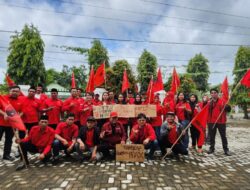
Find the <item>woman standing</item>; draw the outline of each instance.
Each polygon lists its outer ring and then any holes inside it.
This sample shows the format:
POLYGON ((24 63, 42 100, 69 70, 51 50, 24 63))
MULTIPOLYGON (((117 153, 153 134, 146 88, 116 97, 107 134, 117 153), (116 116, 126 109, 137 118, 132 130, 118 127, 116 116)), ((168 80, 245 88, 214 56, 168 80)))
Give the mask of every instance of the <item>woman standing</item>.
POLYGON ((151 124, 154 129, 158 142, 160 141, 160 131, 162 123, 163 107, 162 108, 161 103, 158 95, 156 95, 154 96, 154 100, 153 104, 157 106, 156 107, 157 116, 153 118, 151 118, 151 124))

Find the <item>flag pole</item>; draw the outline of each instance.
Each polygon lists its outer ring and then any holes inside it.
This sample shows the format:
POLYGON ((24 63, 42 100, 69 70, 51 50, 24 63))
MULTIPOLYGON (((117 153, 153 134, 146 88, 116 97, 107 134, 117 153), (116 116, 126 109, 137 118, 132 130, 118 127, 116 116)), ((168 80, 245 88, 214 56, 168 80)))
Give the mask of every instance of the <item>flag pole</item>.
MULTIPOLYGON (((27 167, 28 169, 27 164, 24 157, 22 149, 20 145, 20 143, 18 143, 18 147, 23 161, 26 169, 27 167)), ((16 130, 13 128, 12 128, 14 135, 16 139, 20 139, 18 135, 16 134, 16 130)))
POLYGON ((107 91, 106 86, 107 88, 106 79, 106 70, 105 66, 106 68, 105 59, 104 61, 104 76, 105 84, 105 88, 107 91))
MULTIPOLYGON (((179 140, 184 134, 187 130, 188 129, 190 128, 193 121, 197 118, 199 114, 197 114, 189 123, 187 126, 181 133, 175 142, 174 142, 169 151, 167 151, 167 152, 162 158, 162 160, 164 160, 166 156, 170 154, 171 153, 173 148, 177 143, 179 140)), ((208 106, 207 104, 199 113, 204 109, 205 109, 206 106, 208 106)))

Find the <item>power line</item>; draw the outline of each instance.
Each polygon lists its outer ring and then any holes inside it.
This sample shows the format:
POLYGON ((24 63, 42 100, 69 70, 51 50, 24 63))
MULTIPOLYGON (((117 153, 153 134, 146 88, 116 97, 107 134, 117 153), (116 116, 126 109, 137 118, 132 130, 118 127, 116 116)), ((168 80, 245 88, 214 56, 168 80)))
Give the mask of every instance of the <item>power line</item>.
POLYGON ((161 2, 148 0, 141 0, 141 1, 149 3, 158 4, 168 6, 175 7, 179 8, 192 10, 195 11, 205 12, 213 14, 228 16, 233 17, 248 19, 250 19, 250 17, 239 15, 238 15, 227 13, 216 11, 204 9, 195 8, 191 7, 184 6, 173 4, 161 2))
MULTIPOLYGON (((106 41, 113 41, 126 42, 141 43, 160 44, 178 45, 182 45, 201 46, 213 46, 230 47, 249 46, 250 46, 249 44, 232 44, 214 43, 202 43, 184 42, 165 41, 143 40, 127 39, 110 38, 96 37, 83 36, 67 35, 56 34, 40 33, 40 35, 45 36, 49 36, 65 38, 85 39, 93 40, 96 39, 106 41)), ((21 33, 16 31, 2 30, 0 29, 0 33, 21 33)))
POLYGON ((66 1, 62 0, 58 0, 59 2, 67 4, 79 5, 83 7, 84 6, 98 8, 109 10, 125 12, 126 13, 130 13, 140 15, 146 15, 158 17, 163 17, 176 20, 189 21, 191 22, 202 23, 214 25, 230 27, 246 29, 250 29, 250 27, 245 26, 233 25, 221 23, 214 22, 210 22, 202 20, 195 19, 191 19, 179 17, 170 16, 159 14, 149 13, 147 12, 135 11, 124 9, 120 9, 103 6, 89 4, 83 3, 79 3, 66 1))
MULTIPOLYGON (((97 19, 108 20, 119 22, 123 22, 141 24, 146 25, 159 26, 157 23, 144 22, 140 21, 131 20, 115 18, 111 17, 105 17, 90 15, 84 14, 80 14, 72 13, 61 11, 53 11, 45 9, 41 9, 29 7, 19 5, 7 4, 0 4, 0 6, 4 6, 20 8, 25 9, 33 10, 37 11, 53 13, 60 14, 77 16, 93 18, 97 19)), ((246 36, 250 36, 250 34, 237 33, 231 32, 222 31, 218 31, 206 29, 197 29, 205 32, 218 33, 233 35, 246 36)), ((196 29, 192 28, 185 28, 178 26, 165 25, 161 24, 160 27, 172 28, 186 30, 190 30, 192 31, 196 29)))

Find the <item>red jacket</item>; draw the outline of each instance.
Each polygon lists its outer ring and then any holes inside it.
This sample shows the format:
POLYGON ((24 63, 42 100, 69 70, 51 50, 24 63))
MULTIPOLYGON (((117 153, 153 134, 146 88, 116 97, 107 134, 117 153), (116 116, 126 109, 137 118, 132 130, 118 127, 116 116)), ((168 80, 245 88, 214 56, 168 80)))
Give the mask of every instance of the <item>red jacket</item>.
POLYGON ((184 120, 188 120, 189 118, 186 117, 185 111, 184 107, 186 107, 186 109, 191 111, 191 108, 188 102, 180 102, 176 104, 175 109, 175 114, 177 115, 178 119, 182 121, 184 120))
POLYGON ((78 126, 74 124, 72 126, 68 126, 66 122, 62 122, 58 124, 56 129, 55 134, 57 134, 61 136, 61 137, 65 139, 69 142, 69 147, 72 143, 72 140, 77 138, 78 136, 78 126))
POLYGON ((76 98, 70 97, 64 101, 62 109, 63 113, 65 111, 68 113, 73 113, 75 116, 75 121, 79 121, 79 117, 80 105, 81 100, 78 99, 80 98, 76 98), (75 104, 72 106, 70 106, 71 103, 75 104))
POLYGON ((208 118, 208 123, 215 123, 217 121, 218 124, 225 124, 226 122, 226 112, 225 108, 219 119, 218 118, 221 112, 225 106, 226 104, 227 103, 222 100, 223 99, 218 98, 218 100, 216 102, 212 101, 208 102, 208 111, 209 109, 208 118))
POLYGON ((51 151, 51 147, 54 139, 55 137, 55 131, 50 127, 46 127, 44 132, 41 131, 41 127, 39 126, 35 126, 33 127, 32 127, 29 133, 28 137, 25 138, 20 141, 23 142, 29 142, 35 146, 38 149, 39 153, 47 154, 51 151))
POLYGON ((38 122, 39 118, 39 111, 41 110, 41 106, 40 102, 37 98, 33 98, 25 97, 22 100, 22 106, 23 118, 23 122, 26 123, 34 123, 38 122))
MULTIPOLYGON (((22 102, 21 98, 17 97, 16 99, 12 98, 8 95, 5 95, 7 96, 3 96, 6 98, 16 111, 18 113, 22 112, 21 111, 22 106, 22 102)), ((0 126, 10 126, 10 125, 8 121, 4 120, 4 118, 1 114, 0 116, 0 126)), ((2 106, 0 103, 0 108, 3 112, 4 111, 2 106)))
POLYGON ((126 134, 123 126, 118 120, 116 123, 115 129, 113 134, 111 123, 109 122, 107 122, 103 125, 101 133, 103 133, 105 130, 105 135, 103 139, 104 142, 106 142, 112 146, 114 146, 121 143, 121 141, 126 141, 126 134))
POLYGON ((47 112, 47 114, 49 118, 49 124, 58 124, 60 121, 60 114, 61 116, 63 102, 59 99, 53 100, 55 99, 50 98, 45 100, 42 107, 44 108, 42 109, 46 109, 50 107, 53 107, 53 109, 47 112))
POLYGON ((142 144, 145 139, 148 138, 151 140, 149 141, 154 141, 156 138, 155 132, 153 128, 150 124, 146 123, 146 125, 145 126, 140 128, 138 124, 134 125, 131 131, 130 135, 130 139, 132 143, 137 144, 142 144), (142 131, 140 133, 140 130, 144 130, 142 131), (138 131, 136 134, 135 131, 138 131))
POLYGON ((90 116, 93 116, 93 104, 92 102, 88 102, 86 101, 85 103, 80 106, 80 123, 82 127, 84 125, 85 126, 87 122, 87 118, 90 116), (88 110, 84 111, 84 109, 85 109, 88 108, 88 110))
POLYGON ((154 127, 160 127, 162 125, 162 121, 163 109, 160 103, 157 103, 156 105, 157 117, 151 118, 151 125, 154 127))

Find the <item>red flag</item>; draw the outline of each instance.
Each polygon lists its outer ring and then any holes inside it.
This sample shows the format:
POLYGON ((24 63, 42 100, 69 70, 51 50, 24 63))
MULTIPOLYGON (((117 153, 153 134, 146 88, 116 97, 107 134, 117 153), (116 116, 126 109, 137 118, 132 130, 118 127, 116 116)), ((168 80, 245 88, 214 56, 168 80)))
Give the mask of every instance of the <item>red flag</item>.
POLYGON ((6 74, 6 80, 8 87, 15 86, 16 85, 14 81, 12 80, 8 74, 6 74))
POLYGON ((207 124, 208 112, 209 111, 208 108, 208 104, 201 110, 202 111, 198 113, 191 122, 191 123, 200 133, 200 135, 198 141, 198 146, 202 146, 204 144, 205 136, 205 132, 207 124))
POLYGON ((176 71, 176 70, 174 66, 172 77, 171 87, 170 91, 174 92, 175 95, 180 85, 180 80, 176 71))
POLYGON ((94 77, 94 81, 95 79, 94 84, 97 88, 97 86, 101 86, 105 81, 105 63, 102 63, 97 69, 95 74, 94 77))
POLYGON ((86 88, 86 92, 94 92, 94 88, 95 90, 94 85, 94 73, 93 64, 91 68, 91 69, 88 83, 86 88))
POLYGON ((164 89, 163 80, 162 81, 162 76, 160 68, 159 69, 157 75, 157 77, 156 82, 155 80, 153 87, 154 85, 154 92, 160 91, 164 89))
POLYGON ((127 73, 125 68, 123 75, 122 88, 122 93, 128 89, 129 87, 129 83, 127 73))
POLYGON ((17 113, 16 111, 6 98, 0 95, 0 104, 1 104, 3 108, 3 112, 4 110, 8 116, 8 121, 11 126, 12 127, 22 131, 26 131, 26 129, 23 122, 21 118, 17 113))
POLYGON ((148 103, 152 103, 154 98, 154 90, 153 86, 154 82, 153 79, 153 75, 149 83, 147 91, 147 95, 148 103))
POLYGON ((221 86, 221 91, 223 95, 222 94, 222 99, 226 102, 228 102, 229 98, 228 82, 227 77, 226 76, 221 86))
POLYGON ((74 73, 72 70, 71 83, 71 88, 76 88, 76 85, 74 73))
POLYGON ((250 88, 250 69, 248 69, 248 70, 241 80, 240 83, 248 88, 250 88))

